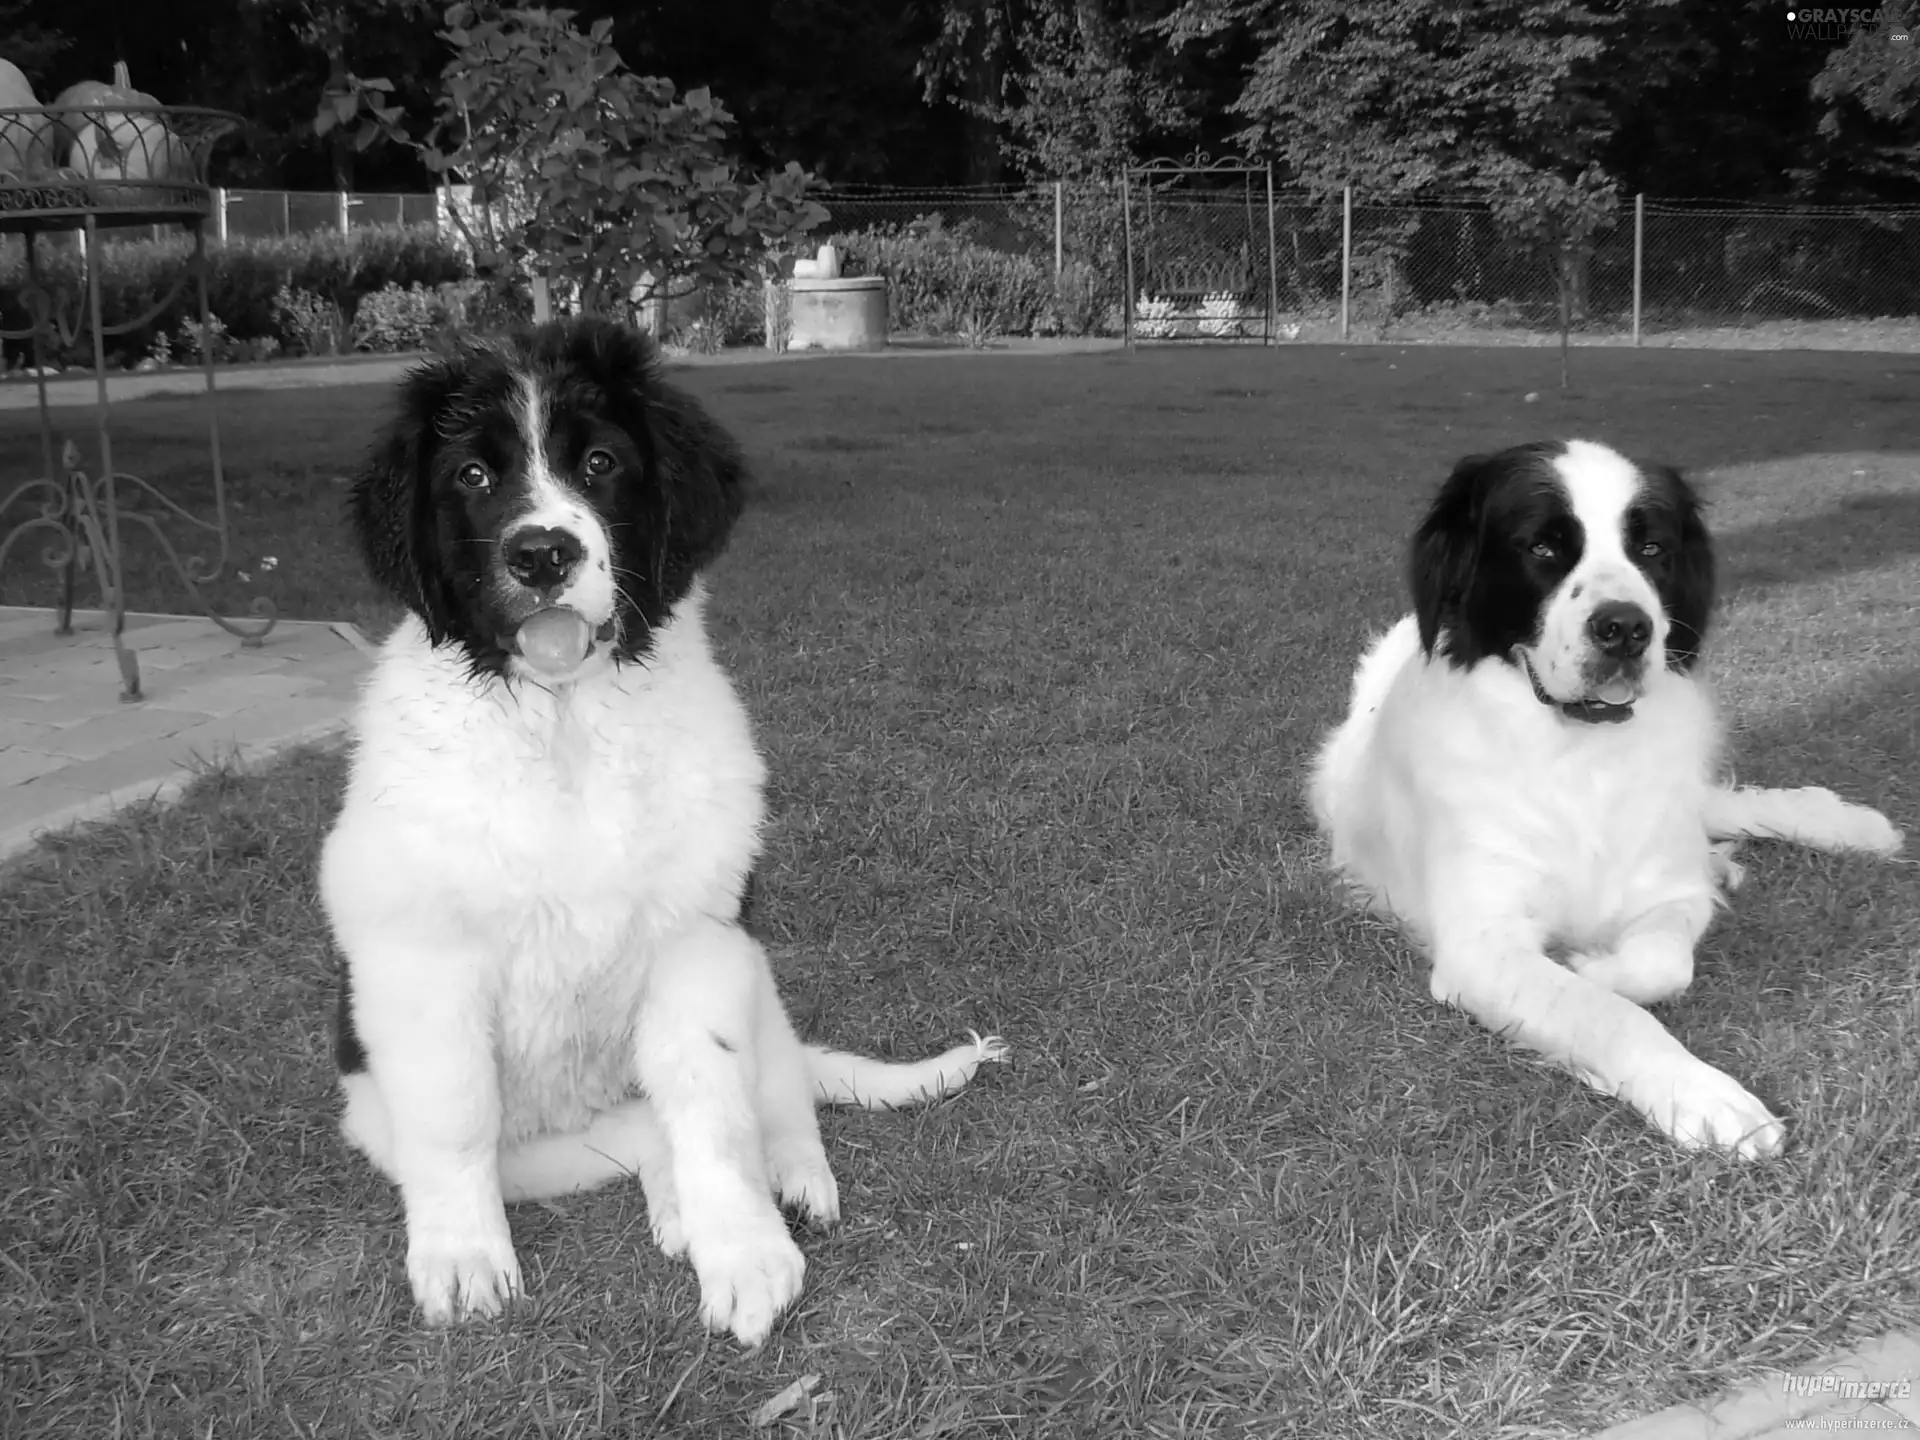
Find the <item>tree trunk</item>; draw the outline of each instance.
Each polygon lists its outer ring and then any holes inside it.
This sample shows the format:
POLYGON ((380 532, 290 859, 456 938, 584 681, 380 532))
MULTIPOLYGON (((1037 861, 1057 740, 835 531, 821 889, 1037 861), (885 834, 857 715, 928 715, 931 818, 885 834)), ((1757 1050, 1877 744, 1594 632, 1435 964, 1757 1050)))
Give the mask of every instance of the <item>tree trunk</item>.
MULTIPOLYGON (((340 192, 350 192, 353 187, 353 149, 344 127, 336 126, 328 136, 334 188, 340 192)), ((346 94, 350 88, 349 75, 342 37, 336 37, 329 54, 330 71, 325 93, 328 97, 346 94)))

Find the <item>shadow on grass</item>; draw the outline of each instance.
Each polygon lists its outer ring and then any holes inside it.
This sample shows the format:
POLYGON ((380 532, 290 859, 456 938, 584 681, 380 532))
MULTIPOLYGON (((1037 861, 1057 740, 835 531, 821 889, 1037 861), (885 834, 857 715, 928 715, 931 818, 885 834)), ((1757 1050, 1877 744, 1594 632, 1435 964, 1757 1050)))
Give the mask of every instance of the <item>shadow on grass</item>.
POLYGON ((1920 490, 1874 492, 1842 498, 1833 507, 1809 516, 1797 516, 1725 533, 1719 548, 1724 571, 1723 593, 1732 595, 1868 570, 1920 553, 1920 490))

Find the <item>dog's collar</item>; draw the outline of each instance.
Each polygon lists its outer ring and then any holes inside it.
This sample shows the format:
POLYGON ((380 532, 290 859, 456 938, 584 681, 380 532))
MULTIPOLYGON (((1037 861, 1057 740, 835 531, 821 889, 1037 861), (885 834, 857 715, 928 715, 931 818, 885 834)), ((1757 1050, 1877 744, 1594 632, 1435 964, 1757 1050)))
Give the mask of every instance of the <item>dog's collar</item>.
POLYGON ((1534 696, 1540 703, 1555 708, 1568 718, 1587 724, 1618 724, 1631 719, 1634 712, 1634 703, 1614 704, 1595 698, 1566 702, 1556 700, 1546 692, 1526 656, 1519 656, 1522 667, 1530 682, 1534 696))

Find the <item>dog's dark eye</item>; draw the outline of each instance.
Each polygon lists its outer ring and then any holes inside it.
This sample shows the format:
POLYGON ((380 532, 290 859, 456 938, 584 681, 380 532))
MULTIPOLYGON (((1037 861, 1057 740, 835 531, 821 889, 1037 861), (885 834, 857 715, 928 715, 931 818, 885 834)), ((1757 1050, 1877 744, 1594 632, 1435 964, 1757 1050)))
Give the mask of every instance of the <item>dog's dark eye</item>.
POLYGON ((584 465, 585 471, 589 476, 600 477, 610 474, 617 466, 615 458, 611 453, 603 449, 595 449, 586 455, 584 465))
POLYGON ((1557 553, 1553 545, 1546 541, 1536 541, 1530 548, 1531 553, 1538 558, 1547 559, 1552 559, 1557 553))
POLYGON ((460 468, 457 478, 460 484, 466 488, 484 491, 492 486, 492 476, 484 466, 476 462, 470 462, 460 468))
POLYGON ((1665 547, 1659 543, 1650 541, 1641 545, 1639 551, 1641 557, 1654 558, 1664 553, 1665 547))

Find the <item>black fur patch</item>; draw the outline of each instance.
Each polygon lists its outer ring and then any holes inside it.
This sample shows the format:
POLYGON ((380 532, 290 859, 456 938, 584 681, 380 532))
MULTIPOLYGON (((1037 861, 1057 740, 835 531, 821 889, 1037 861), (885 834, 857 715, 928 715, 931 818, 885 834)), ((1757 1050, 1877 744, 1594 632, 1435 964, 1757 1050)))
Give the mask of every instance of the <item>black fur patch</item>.
MULTIPOLYGON (((1439 490, 1410 546, 1408 576, 1422 647, 1463 669, 1491 656, 1512 661, 1516 647, 1536 637, 1545 604, 1581 558, 1588 541, 1553 464, 1566 448, 1557 442, 1539 442, 1461 460, 1439 490), (1545 541, 1551 556, 1535 555, 1534 545, 1545 541)), ((1641 491, 1624 518, 1623 545, 1657 592, 1671 624, 1667 644, 1668 665, 1684 671, 1695 663, 1708 626, 1714 594, 1714 559, 1698 496, 1676 470, 1662 465, 1638 465, 1641 491), (1658 542, 1658 555, 1640 555, 1649 542, 1658 542)))
POLYGON ((398 411, 351 488, 350 523, 371 575, 424 623, 433 643, 460 645, 476 673, 501 674, 509 658, 501 637, 514 627, 494 612, 492 579, 501 563, 502 540, 525 505, 530 461, 542 457, 557 478, 598 514, 612 544, 621 636, 616 659, 636 661, 650 648, 652 631, 689 590, 697 573, 720 553, 739 514, 746 480, 744 463, 734 443, 696 401, 663 380, 653 343, 633 328, 595 318, 550 323, 493 344, 467 343, 414 369, 401 384, 398 411), (518 413, 522 388, 531 380, 546 399, 547 430, 541 457, 529 456, 518 413), (620 462, 613 473, 588 479, 579 467, 590 448, 607 449, 620 462), (499 483, 483 493, 460 484, 459 473, 470 460, 484 464, 499 483))

